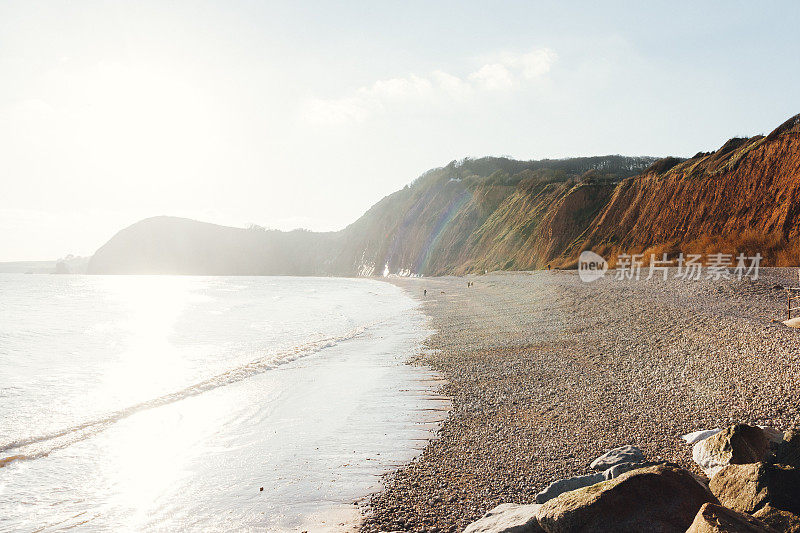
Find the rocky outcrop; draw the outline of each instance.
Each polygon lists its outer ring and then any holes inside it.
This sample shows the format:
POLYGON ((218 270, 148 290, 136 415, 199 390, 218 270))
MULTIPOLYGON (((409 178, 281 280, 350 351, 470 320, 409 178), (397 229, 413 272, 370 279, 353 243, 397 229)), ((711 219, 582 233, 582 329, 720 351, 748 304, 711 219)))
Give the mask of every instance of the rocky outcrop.
POLYGON ((646 531, 666 533, 683 533, 692 523, 700 507, 706 502, 718 503, 713 494, 691 472, 669 465, 659 465, 631 471, 615 479, 563 494, 543 505, 538 514, 539 522, 543 529, 549 533, 577 533, 627 531, 646 531))
POLYGON ((479 520, 470 524, 463 533, 540 533, 544 531, 540 526, 536 515, 541 506, 536 504, 522 505, 507 503, 498 506, 490 510, 479 520))
POLYGON ((761 521, 746 514, 737 512, 712 503, 706 503, 701 508, 686 533, 779 533, 774 529, 761 521))
POLYGON ((769 503, 776 508, 788 511, 796 514, 800 513, 800 471, 792 467, 761 463, 738 465, 729 465, 723 468, 710 480, 709 487, 722 504, 735 510, 747 513, 754 513, 769 503))

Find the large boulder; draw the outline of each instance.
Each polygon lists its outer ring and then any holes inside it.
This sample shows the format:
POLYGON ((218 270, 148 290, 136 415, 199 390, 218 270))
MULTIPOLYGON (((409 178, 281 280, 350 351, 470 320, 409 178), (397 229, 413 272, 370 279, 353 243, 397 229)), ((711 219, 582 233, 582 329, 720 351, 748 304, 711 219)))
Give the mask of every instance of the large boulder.
POLYGON ((538 504, 543 504, 563 493, 594 485, 607 479, 603 472, 594 474, 563 479, 553 482, 535 496, 535 502, 538 504))
POLYGON ((767 461, 775 447, 775 441, 781 438, 774 433, 758 427, 744 424, 736 424, 696 443, 693 448, 693 459, 709 477, 713 477, 721 468, 730 464, 743 464, 767 461))
POLYGON ((800 514, 800 470, 788 466, 759 463, 738 465, 734 464, 724 467, 710 480, 709 487, 713 493, 723 505, 740 512, 751 513, 757 511, 769 503, 772 507, 784 510, 796 514, 800 514))
POLYGON ((596 459, 590 464, 590 468, 604 471, 623 463, 637 463, 645 461, 644 453, 638 448, 630 445, 627 445, 610 450, 596 459))
POLYGON ((498 506, 490 510, 480 519, 467 526, 463 533, 543 533, 542 529, 539 525, 536 515, 541 505, 536 504, 522 505, 507 503, 498 506))
POLYGON ((637 532, 666 533, 684 533, 692 523, 697 512, 705 502, 718 503, 715 497, 692 473, 672 465, 662 464, 631 471, 611 480, 588 487, 565 493, 543 505, 538 513, 539 523, 547 533, 637 532))
POLYGON ((706 503, 701 508, 686 533, 778 533, 777 531, 759 520, 746 514, 737 512, 716 504, 706 503))
POLYGON ((800 533, 800 516, 794 514, 790 512, 774 508, 768 504, 752 515, 776 530, 791 533, 800 533))

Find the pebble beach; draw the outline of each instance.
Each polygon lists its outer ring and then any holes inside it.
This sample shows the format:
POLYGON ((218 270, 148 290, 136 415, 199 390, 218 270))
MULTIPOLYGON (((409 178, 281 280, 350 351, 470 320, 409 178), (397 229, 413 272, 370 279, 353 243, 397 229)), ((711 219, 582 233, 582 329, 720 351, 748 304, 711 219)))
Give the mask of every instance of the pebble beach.
POLYGON ((783 285, 797 286, 797 269, 761 269, 759 280, 683 280, 679 279, 617 280, 611 270, 604 279, 584 284, 575 271, 499 273, 463 278, 400 278, 389 280, 419 298, 435 332, 426 342, 426 349, 413 362, 437 370, 446 381, 440 392, 452 400, 452 409, 436 437, 413 462, 386 476, 383 491, 371 497, 361 531, 457 532, 499 503, 533 503, 536 494, 554 480, 587 473, 591 461, 606 450, 628 444, 641 448, 649 458, 660 458, 700 472, 691 459, 691 448, 678 437, 692 431, 744 422, 787 430, 800 420, 800 332, 775 321, 785 319, 786 299, 783 285))

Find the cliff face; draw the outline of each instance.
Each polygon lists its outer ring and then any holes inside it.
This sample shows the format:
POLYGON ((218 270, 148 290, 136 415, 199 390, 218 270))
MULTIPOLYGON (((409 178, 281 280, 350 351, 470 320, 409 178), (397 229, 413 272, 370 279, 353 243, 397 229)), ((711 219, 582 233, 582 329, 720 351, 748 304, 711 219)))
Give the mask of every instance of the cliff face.
POLYGON ((765 136, 731 140, 714 153, 700 153, 688 160, 613 156, 523 162, 502 158, 466 160, 429 171, 408 186, 383 199, 347 228, 335 233, 287 232, 229 228, 169 217, 144 220, 120 232, 94 254, 88 270, 95 273, 276 274, 313 275, 423 275, 460 274, 500 269, 525 269, 573 265, 582 250, 591 249, 612 260, 619 253, 761 252, 768 264, 781 266, 798 264, 800 228, 800 114, 765 136))
POLYGON ((137 273, 263 275, 380 275, 386 273, 437 275, 509 268, 533 268, 545 264, 564 244, 582 233, 609 195, 615 183, 646 168, 655 158, 600 157, 521 162, 503 158, 485 158, 458 162, 427 172, 412 184, 384 198, 348 227, 335 233, 286 232, 231 228, 171 217, 148 218, 121 231, 95 253, 89 265, 90 273, 137 273))
POLYGON ((590 227, 580 246, 611 256, 623 252, 659 251, 734 252, 743 251, 766 254, 771 263, 782 266, 798 263, 795 246, 800 229, 800 114, 789 120, 766 137, 760 136, 747 139, 733 138, 715 152, 699 154, 685 161, 659 160, 641 175, 626 179, 618 185, 610 200, 590 227))
POLYGON ((385 273, 436 275, 502 269, 523 269, 543 266, 562 249, 564 244, 582 234, 610 195, 616 182, 646 168, 655 159, 607 156, 564 160, 523 162, 494 158, 468 160, 428 172, 409 186, 383 199, 352 225, 340 232, 334 272, 378 275, 385 273))

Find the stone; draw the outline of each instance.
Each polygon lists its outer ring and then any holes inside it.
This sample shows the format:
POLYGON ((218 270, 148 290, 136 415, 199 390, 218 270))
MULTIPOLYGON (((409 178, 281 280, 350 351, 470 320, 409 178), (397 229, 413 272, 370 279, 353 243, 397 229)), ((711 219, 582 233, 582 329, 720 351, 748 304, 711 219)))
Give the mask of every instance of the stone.
POLYGON ((463 533, 542 533, 543 531, 539 525, 536 515, 541 505, 536 504, 522 505, 507 503, 498 506, 490 510, 480 519, 467 526, 463 533))
POLYGON ((645 459, 644 455, 640 449, 633 446, 627 445, 610 450, 593 461, 590 465, 591 469, 604 471, 617 465, 623 463, 628 463, 643 462, 645 459))
POLYGON ((711 477, 722 468, 730 464, 744 464, 765 461, 770 457, 773 447, 767 433, 761 427, 742 424, 736 424, 696 443, 693 448, 693 459, 703 470, 707 476, 711 477))
POLYGON ((659 533, 684 533, 692 523, 698 511, 704 503, 719 503, 712 493, 690 472, 672 465, 661 464, 631 471, 611 480, 563 494, 545 503, 538 512, 539 525, 548 533, 650 532, 659 533))
POLYGON ((710 480, 709 488, 722 504, 739 512, 754 513, 769 503, 772 507, 800 515, 800 470, 788 466, 758 463, 751 464, 735 464, 724 467, 710 480))
POLYGON ((777 509, 768 504, 752 515, 771 527, 779 531, 783 531, 789 533, 800 533, 800 516, 787 511, 777 509))
POLYGON ((606 480, 604 473, 596 473, 590 475, 580 476, 559 480, 552 483, 536 495, 535 500, 536 504, 542 504, 558 496, 563 493, 590 486, 606 480))
POLYGON ((616 465, 606 470, 602 473, 593 474, 568 478, 556 481, 547 486, 545 489, 538 493, 535 499, 536 503, 542 504, 566 492, 593 485, 597 483, 615 478, 629 471, 655 465, 661 463, 649 462, 624 462, 616 465))
POLYGON ((714 428, 716 429, 705 430, 701 430, 686 434, 681 437, 688 444, 694 444, 711 436, 722 431, 722 428, 714 428))
POLYGON ((719 505, 711 503, 706 503, 700 509, 686 533, 778 533, 776 530, 757 519, 746 514, 737 512, 719 505))
POLYGON ((758 427, 764 430, 766 438, 774 445, 776 445, 784 440, 784 432, 772 427, 759 425, 758 427))
POLYGON ((777 444, 774 460, 775 463, 792 466, 796 468, 800 468, 800 430, 788 430, 783 436, 783 441, 777 444))
POLYGON ((646 461, 644 462, 626 463, 622 463, 608 469, 603 474, 606 480, 613 479, 629 471, 641 468, 662 464, 657 462, 646 461))

